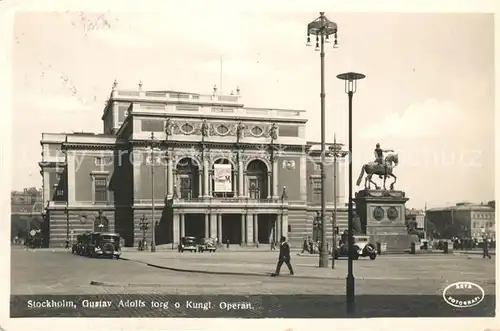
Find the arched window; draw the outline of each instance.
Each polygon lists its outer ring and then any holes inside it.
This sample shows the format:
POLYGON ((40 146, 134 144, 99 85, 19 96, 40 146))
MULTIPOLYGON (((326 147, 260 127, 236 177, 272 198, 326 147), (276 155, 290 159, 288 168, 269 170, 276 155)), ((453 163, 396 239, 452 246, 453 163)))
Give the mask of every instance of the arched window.
POLYGON ((256 159, 250 162, 247 167, 248 190, 248 194, 251 199, 263 199, 267 198, 268 194, 268 178, 267 174, 268 170, 266 164, 262 160, 256 159))
POLYGON ((181 199, 191 199, 199 196, 197 191, 199 186, 199 168, 197 163, 193 159, 189 158, 184 158, 178 162, 176 169, 179 180, 178 184, 179 190, 179 194, 181 199))

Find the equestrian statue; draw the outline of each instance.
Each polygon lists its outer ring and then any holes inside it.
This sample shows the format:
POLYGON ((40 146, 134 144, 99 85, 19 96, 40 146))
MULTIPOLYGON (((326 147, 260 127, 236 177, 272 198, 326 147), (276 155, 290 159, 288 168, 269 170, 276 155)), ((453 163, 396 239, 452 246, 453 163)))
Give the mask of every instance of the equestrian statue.
POLYGON ((393 150, 385 150, 381 148, 378 142, 374 151, 375 161, 363 165, 359 176, 355 185, 359 186, 360 185, 364 175, 366 174, 365 181, 365 189, 370 189, 370 183, 374 184, 377 190, 381 188, 372 180, 372 175, 378 175, 382 179, 383 177, 383 187, 386 191, 386 181, 389 176, 395 179, 390 185, 390 190, 394 190, 394 186, 398 178, 393 173, 394 168, 398 165, 398 154, 393 150))

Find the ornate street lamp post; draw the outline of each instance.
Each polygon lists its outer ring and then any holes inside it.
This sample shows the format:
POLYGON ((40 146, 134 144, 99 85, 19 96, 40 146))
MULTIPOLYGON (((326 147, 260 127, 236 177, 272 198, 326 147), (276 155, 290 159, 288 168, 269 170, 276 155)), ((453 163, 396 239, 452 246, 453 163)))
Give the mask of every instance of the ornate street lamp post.
POLYGON ((328 262, 329 258, 326 243, 325 208, 326 208, 325 185, 325 171, 324 167, 325 159, 325 90, 325 80, 324 76, 325 68, 324 58, 325 58, 324 44, 330 42, 330 36, 334 35, 334 47, 337 47, 337 24, 327 19, 323 12, 320 12, 320 16, 316 19, 308 24, 307 29, 307 46, 311 46, 311 35, 315 36, 316 40, 315 50, 320 52, 320 72, 321 90, 320 94, 321 106, 321 161, 320 165, 321 177, 321 209, 320 218, 323 226, 321 228, 321 246, 319 258, 319 267, 328 267, 328 262))
POLYGON ((152 233, 151 248, 151 252, 156 252, 155 229, 155 215, 154 217, 155 209, 155 191, 154 186, 155 182, 154 178, 155 168, 156 163, 155 152, 162 151, 156 146, 160 143, 154 138, 154 132, 151 132, 150 141, 149 140, 150 146, 150 159, 151 181, 151 195, 152 203, 151 208, 152 216, 151 223, 152 233))
POLYGON ((140 220, 140 229, 143 233, 143 236, 142 243, 139 247, 139 250, 145 250, 145 249, 147 246, 144 245, 147 243, 146 237, 146 233, 147 233, 149 227, 148 220, 145 215, 144 213, 142 217, 140 220))
POLYGON ((345 91, 348 95, 348 139, 349 149, 348 153, 349 157, 348 176, 349 183, 348 196, 348 272, 346 280, 346 291, 347 313, 354 313, 355 307, 355 281, 353 273, 353 256, 354 252, 353 248, 353 208, 352 165, 352 149, 353 145, 352 140, 352 103, 353 95, 356 91, 357 81, 366 77, 365 75, 359 73, 349 72, 337 75, 337 78, 345 81, 345 91))

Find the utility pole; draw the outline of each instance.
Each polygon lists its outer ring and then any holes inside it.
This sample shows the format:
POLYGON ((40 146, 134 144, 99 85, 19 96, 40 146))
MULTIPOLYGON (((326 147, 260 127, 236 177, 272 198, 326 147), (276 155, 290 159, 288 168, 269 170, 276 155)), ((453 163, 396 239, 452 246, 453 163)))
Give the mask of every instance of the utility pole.
POLYGON ((333 176, 334 178, 333 191, 334 205, 334 209, 332 217, 332 234, 333 238, 332 249, 332 269, 335 269, 335 258, 336 240, 337 208, 337 155, 336 134, 334 134, 334 154, 333 152, 334 162, 333 176))
POLYGON ((156 161, 154 158, 154 143, 155 141, 154 132, 151 132, 151 155, 150 159, 151 175, 151 195, 152 203, 151 207, 152 213, 152 219, 151 217, 152 223, 152 237, 151 252, 155 252, 156 250, 155 233, 155 219, 154 215, 155 211, 155 196, 154 183, 155 185, 154 176, 154 168, 156 161))

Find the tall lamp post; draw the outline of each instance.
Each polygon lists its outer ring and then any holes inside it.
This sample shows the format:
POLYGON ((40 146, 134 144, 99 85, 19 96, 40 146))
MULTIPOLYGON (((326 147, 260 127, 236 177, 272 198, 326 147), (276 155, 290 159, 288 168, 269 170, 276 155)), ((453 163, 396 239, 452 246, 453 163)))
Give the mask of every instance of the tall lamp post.
POLYGON ((152 215, 151 221, 152 235, 151 248, 151 252, 156 252, 156 242, 155 237, 156 233, 155 224, 155 219, 154 215, 155 211, 155 202, 154 175, 155 171, 156 159, 154 153, 161 150, 155 146, 159 144, 159 142, 155 140, 154 133, 155 132, 151 132, 150 141, 150 150, 151 152, 150 157, 151 179, 151 195, 152 203, 151 207, 152 215))
POLYGON ((346 279, 346 293, 347 313, 354 313, 355 307, 355 281, 353 273, 353 256, 354 252, 353 248, 353 209, 352 162, 353 158, 352 149, 353 145, 352 140, 352 103, 353 95, 356 91, 357 85, 357 80, 364 79, 366 76, 360 73, 349 72, 337 75, 337 78, 345 81, 345 91, 348 95, 348 140, 349 148, 348 153, 349 157, 348 174, 348 200, 348 273, 346 279))
POLYGON ((336 135, 334 133, 334 145, 331 152, 332 152, 334 160, 334 170, 333 168, 334 182, 333 192, 334 198, 334 209, 332 217, 332 234, 333 238, 332 255, 332 269, 336 268, 335 267, 335 255, 334 257, 336 246, 337 224, 337 198, 338 194, 337 189, 337 180, 338 166, 337 161, 339 157, 343 158, 348 155, 348 151, 342 151, 337 145, 336 139, 336 135))
POLYGON ((327 268, 329 258, 327 249, 326 238, 325 210, 326 206, 325 185, 325 171, 324 167, 325 159, 325 90, 325 80, 324 76, 325 68, 324 58, 325 58, 324 44, 330 42, 330 36, 334 35, 334 43, 333 47, 337 47, 337 24, 327 19, 323 12, 320 12, 320 16, 316 19, 308 24, 307 29, 307 46, 311 46, 311 35, 315 36, 316 40, 315 50, 320 52, 320 64, 321 90, 320 94, 321 106, 321 161, 320 165, 321 177, 321 212, 320 216, 322 225, 321 230, 321 246, 319 258, 319 267, 327 268))

